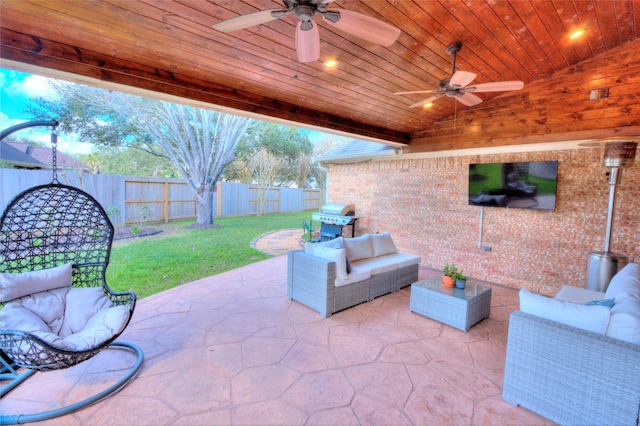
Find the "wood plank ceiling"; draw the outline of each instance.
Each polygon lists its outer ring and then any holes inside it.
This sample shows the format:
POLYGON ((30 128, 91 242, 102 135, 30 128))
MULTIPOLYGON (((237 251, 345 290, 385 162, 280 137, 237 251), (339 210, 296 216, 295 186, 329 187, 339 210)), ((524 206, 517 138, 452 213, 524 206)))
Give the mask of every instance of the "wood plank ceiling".
MULTIPOLYGON (((485 102, 470 108, 444 96, 429 109, 407 107, 431 95, 394 95, 394 92, 437 88, 438 81, 451 75, 453 58, 444 51, 451 42, 462 41, 455 69, 477 73, 474 83, 522 79, 527 87, 544 87, 544 82, 591 59, 603 57, 613 49, 635 45, 640 33, 640 0, 519 0, 515 1, 391 0, 338 0, 330 4, 330 10, 346 9, 380 19, 402 30, 398 40, 389 47, 378 46, 340 31, 316 18, 320 31, 320 62, 298 63, 294 47, 295 17, 290 16, 228 34, 217 31, 210 26, 231 17, 267 9, 283 9, 282 2, 266 0, 83 0, 2 0, 0 12, 0 53, 4 66, 22 63, 174 95, 293 122, 391 142, 414 145, 430 143, 426 135, 455 118, 464 119, 465 114, 484 110, 489 117, 492 109, 506 101, 522 112, 520 92, 477 93, 485 102), (567 34, 578 27, 587 30, 584 38, 571 42, 567 34), (323 70, 322 61, 333 57, 340 63, 334 71, 323 70)), ((632 58, 630 72, 640 73, 638 58, 632 58)), ((500 143, 495 136, 484 144, 500 143)), ((460 147, 473 143, 461 140, 460 147)), ((597 81, 597 69, 590 78, 597 81)), ((637 119, 630 124, 640 128, 637 119)))

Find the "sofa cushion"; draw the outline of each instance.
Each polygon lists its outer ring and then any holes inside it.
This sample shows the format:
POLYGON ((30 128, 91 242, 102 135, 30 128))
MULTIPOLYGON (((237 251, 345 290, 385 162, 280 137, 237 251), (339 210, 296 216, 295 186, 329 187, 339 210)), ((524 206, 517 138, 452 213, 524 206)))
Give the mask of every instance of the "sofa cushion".
POLYGON ((607 336, 633 343, 640 344, 640 317, 637 315, 626 313, 615 313, 611 315, 606 334, 607 336))
POLYGON ((519 294, 520 300, 520 310, 524 312, 579 328, 595 332, 599 334, 605 334, 609 323, 611 309, 605 306, 593 305, 593 306, 576 303, 547 297, 522 289, 519 294))
POLYGON ((336 279, 343 279, 347 277, 346 266, 346 250, 341 248, 334 248, 324 245, 319 245, 314 248, 314 255, 316 256, 335 263, 336 273, 336 279))
POLYGON ((5 302, 23 297, 24 296, 54 289, 71 286, 72 266, 71 262, 57 267, 21 273, 0 273, 0 301, 5 302))
POLYGON ((564 285, 560 290, 555 296, 554 298, 559 300, 563 300, 570 301, 576 303, 582 303, 584 304, 591 301, 602 300, 604 299, 605 293, 587 289, 579 287, 564 285))
POLYGON ((385 232, 380 234, 370 234, 371 244, 373 253, 373 257, 378 257, 390 254, 397 253, 397 249, 389 233, 385 232))
POLYGON ((421 256, 405 253, 394 253, 396 254, 391 254, 383 256, 383 259, 387 258, 391 259, 398 264, 398 268, 402 268, 414 265, 419 264, 421 260, 421 256))
POLYGON ((629 292, 619 294, 611 310, 611 316, 606 334, 609 336, 633 343, 640 343, 640 294, 629 292))
POLYGON ((353 265, 350 273, 344 278, 336 278, 335 283, 335 287, 339 287, 354 283, 363 281, 369 279, 371 276, 371 270, 367 268, 360 267, 353 265))
POLYGON ((396 270, 398 268, 398 264, 393 258, 393 256, 384 256, 380 258, 375 258, 363 259, 353 262, 353 267, 357 266, 361 268, 366 268, 371 271, 371 275, 375 275, 396 270))
POLYGON ((362 236, 354 238, 345 238, 342 242, 346 250, 347 256, 352 263, 357 260, 370 258, 374 257, 371 243, 371 239, 368 233, 362 236))
POLYGON ((634 263, 629 263, 614 275, 609 284, 605 293, 605 299, 616 299, 616 303, 620 301, 619 297, 621 294, 631 292, 631 293, 640 294, 640 264, 634 263))
MULTIPOLYGON (((337 249, 344 249, 343 240, 342 236, 336 239, 337 241, 333 247, 337 249)), ((351 273, 351 264, 349 259, 346 255, 346 248, 345 250, 346 270, 347 274, 351 273)))
POLYGON ((312 255, 315 255, 315 248, 320 247, 344 248, 342 244, 343 237, 337 237, 337 238, 330 240, 315 243, 305 242, 305 253, 312 255))

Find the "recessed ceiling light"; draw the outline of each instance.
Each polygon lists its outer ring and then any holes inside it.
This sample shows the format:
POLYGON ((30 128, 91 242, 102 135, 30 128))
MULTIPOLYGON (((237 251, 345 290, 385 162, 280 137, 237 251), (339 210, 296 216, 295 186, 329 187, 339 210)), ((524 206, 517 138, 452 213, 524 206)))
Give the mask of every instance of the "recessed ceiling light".
POLYGON ((338 67, 338 63, 336 59, 327 59, 323 64, 323 68, 326 70, 332 70, 338 67))
POLYGON ((427 109, 425 108, 429 108, 433 106, 433 103, 431 102, 429 102, 425 104, 424 103, 423 108, 427 109))
POLYGON ((585 34, 585 30, 583 29, 579 29, 572 31, 568 36, 570 40, 576 40, 580 38, 585 34))

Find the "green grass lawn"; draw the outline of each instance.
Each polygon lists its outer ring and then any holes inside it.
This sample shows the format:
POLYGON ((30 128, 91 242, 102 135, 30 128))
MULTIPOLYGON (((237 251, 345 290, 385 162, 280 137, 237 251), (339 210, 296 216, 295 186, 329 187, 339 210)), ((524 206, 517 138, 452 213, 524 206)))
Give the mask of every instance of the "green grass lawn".
POLYGON ((218 218, 214 222, 221 227, 209 229, 186 229, 185 226, 195 222, 176 222, 176 231, 170 233, 165 237, 161 235, 151 238, 137 238, 114 244, 106 277, 111 288, 117 291, 132 290, 141 298, 205 277, 217 274, 272 257, 250 247, 253 240, 265 233, 282 229, 299 228, 302 237, 302 221, 311 219, 311 212, 296 212, 292 213, 273 214, 260 217, 253 216, 218 218))

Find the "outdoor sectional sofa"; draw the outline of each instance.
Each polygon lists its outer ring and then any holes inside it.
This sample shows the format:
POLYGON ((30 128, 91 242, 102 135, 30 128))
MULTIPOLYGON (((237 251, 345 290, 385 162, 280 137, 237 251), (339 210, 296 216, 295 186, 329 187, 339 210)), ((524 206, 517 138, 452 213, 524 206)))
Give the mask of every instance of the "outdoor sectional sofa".
POLYGON ((317 311, 326 318, 336 312, 373 299, 379 296, 396 291, 417 281, 420 256, 404 253, 399 253, 389 233, 380 234, 367 234, 354 238, 338 238, 323 242, 305 244, 305 250, 288 251, 288 264, 287 297, 297 301, 317 311))
POLYGON ((504 376, 503 399, 511 404, 525 407, 559 424, 637 425, 640 414, 640 265, 631 262, 614 276, 605 293, 566 286, 552 299, 524 290, 520 290, 520 311, 514 311, 510 316, 504 376))

